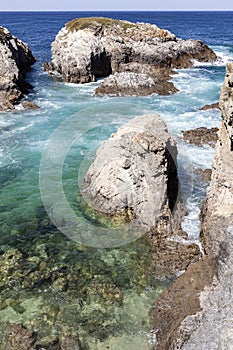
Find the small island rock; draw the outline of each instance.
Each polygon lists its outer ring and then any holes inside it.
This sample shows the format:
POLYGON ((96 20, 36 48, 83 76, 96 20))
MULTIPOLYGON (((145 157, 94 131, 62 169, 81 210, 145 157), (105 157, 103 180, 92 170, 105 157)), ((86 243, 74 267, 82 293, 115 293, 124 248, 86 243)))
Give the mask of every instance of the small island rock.
MULTIPOLYGON (((151 84, 150 77, 155 78, 154 70, 162 69, 163 73, 166 71, 164 79, 157 79, 157 85, 163 85, 170 75, 173 68, 186 68, 192 66, 194 60, 202 62, 214 61, 217 57, 211 49, 200 41, 196 40, 183 40, 178 38, 167 30, 161 29, 155 25, 144 23, 133 23, 126 21, 115 20, 108 18, 78 18, 67 23, 65 27, 61 29, 52 45, 52 59, 50 64, 44 64, 44 69, 60 73, 63 79, 68 82, 77 83, 85 83, 94 81, 98 78, 103 77, 107 77, 111 74, 129 72, 135 75, 135 80, 139 80, 139 86, 136 90, 136 94, 143 93, 147 90, 147 94, 164 90, 166 94, 177 91, 171 82, 166 88, 158 87, 151 89, 141 88, 141 79, 136 75, 141 74, 148 74, 149 76, 145 84, 147 86, 151 84)), ((116 91, 110 90, 110 94, 120 95, 124 89, 120 86, 120 91, 118 91, 119 83, 116 83, 116 91)), ((131 83, 129 86, 128 95, 135 94, 135 85, 134 83, 131 90, 131 83)), ((109 92, 105 83, 104 87, 107 94, 109 92)), ((151 85, 154 86, 155 80, 151 85)))

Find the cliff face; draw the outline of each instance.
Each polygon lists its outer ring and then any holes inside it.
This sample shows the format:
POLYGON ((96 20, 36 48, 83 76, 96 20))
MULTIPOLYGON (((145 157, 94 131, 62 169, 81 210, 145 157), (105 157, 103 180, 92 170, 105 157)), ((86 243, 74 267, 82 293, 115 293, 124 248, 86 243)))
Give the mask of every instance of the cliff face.
POLYGON ((233 161, 232 138, 233 134, 232 127, 233 97, 233 63, 228 63, 227 71, 220 98, 220 105, 222 112, 222 124, 216 148, 211 182, 207 192, 207 198, 203 214, 202 241, 206 256, 195 265, 191 266, 185 274, 181 276, 156 305, 154 326, 157 332, 157 345, 154 349, 183 349, 187 350, 196 349, 216 350, 221 349, 231 349, 233 342, 233 277, 232 273, 233 267, 233 161), (172 313, 172 321, 168 308, 173 309, 172 305, 167 302, 167 295, 170 295, 170 299, 176 299, 178 285, 180 292, 178 296, 179 302, 176 311, 172 313), (195 303, 190 299, 190 295, 195 295, 195 303), (196 281, 195 286, 188 281, 196 281), (204 274, 205 281, 200 277, 204 274))
POLYGON ((26 44, 17 38, 11 35, 11 34, 6 28, 0 27, 0 110, 9 110, 13 109, 15 104, 22 98, 24 94, 28 92, 30 85, 25 80, 26 73, 31 69, 31 65, 35 63, 35 59, 32 54, 27 44, 26 44))
MULTIPOLYGON (((154 25, 142 23, 133 23, 125 21, 114 20, 106 18, 80 18, 67 23, 65 27, 61 29, 52 45, 52 59, 51 63, 44 66, 47 70, 56 71, 61 74, 65 81, 75 83, 85 83, 93 81, 100 77, 106 77, 112 74, 118 73, 118 75, 110 80, 110 88, 107 88, 105 84, 103 89, 98 91, 97 94, 108 94, 125 95, 140 94, 140 91, 135 93, 135 85, 132 92, 131 82, 128 87, 122 89, 122 81, 125 80, 121 73, 131 72, 136 75, 141 74, 147 74, 149 78, 158 80, 148 83, 149 87, 147 94, 156 93, 166 94, 177 91, 172 84, 167 84, 166 88, 158 88, 157 85, 162 86, 168 80, 172 68, 186 68, 192 66, 194 59, 200 61, 206 62, 215 60, 216 56, 214 52, 200 41, 192 40, 183 40, 179 39, 173 34, 166 30, 161 29, 154 25), (164 69, 162 74, 157 71, 162 68, 164 69), (115 80, 114 85, 111 80, 115 80)), ((142 94, 146 94, 146 83, 142 94)), ((142 81, 141 75, 137 80, 142 81)))

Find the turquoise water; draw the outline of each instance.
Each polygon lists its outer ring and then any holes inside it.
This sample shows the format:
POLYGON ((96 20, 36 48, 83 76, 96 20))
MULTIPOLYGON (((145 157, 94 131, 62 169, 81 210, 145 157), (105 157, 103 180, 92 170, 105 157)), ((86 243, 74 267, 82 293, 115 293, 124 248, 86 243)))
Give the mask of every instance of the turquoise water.
MULTIPOLYGON (((173 80, 180 91, 176 95, 121 98, 98 98, 93 96, 94 90, 100 82, 78 86, 53 80, 43 73, 40 66, 43 61, 49 59, 49 45, 54 35, 66 19, 69 14, 58 14, 51 19, 45 15, 44 22, 49 28, 44 38, 41 34, 42 13, 28 23, 34 30, 21 32, 13 14, 9 14, 3 19, 3 24, 8 21, 9 28, 29 42, 37 55, 38 61, 27 79, 35 86, 29 98, 39 105, 41 109, 34 111, 24 111, 20 109, 14 112, 0 114, 0 239, 1 258, 0 308, 1 332, 5 322, 22 323, 29 328, 39 328, 42 336, 65 333, 69 336, 77 336, 91 349, 145 349, 150 349, 151 316, 155 300, 169 282, 155 278, 156 268, 152 262, 152 250, 148 241, 144 238, 122 247, 111 249, 98 249, 84 246, 70 240, 57 230, 48 219, 40 196, 39 177, 41 156, 53 132, 68 118, 73 117, 81 135, 72 146, 67 154, 63 167, 63 184, 66 197, 73 208, 77 207, 78 193, 78 177, 80 165, 85 169, 91 160, 88 155, 92 154, 101 141, 106 139, 121 125, 138 115, 149 113, 159 113, 167 123, 169 130, 177 140, 179 151, 179 174, 181 181, 181 194, 188 209, 188 215, 182 224, 192 241, 198 242, 200 228, 199 217, 201 203, 204 198, 206 186, 196 174, 195 168, 210 169, 214 150, 209 147, 198 147, 182 142, 181 131, 201 126, 212 127, 220 125, 221 117, 219 110, 200 111, 201 106, 218 101, 221 87, 225 73, 225 63, 233 58, 233 51, 229 42, 223 43, 221 32, 210 44, 220 57, 218 62, 212 65, 197 65, 191 69, 178 71, 173 80)), ((209 40, 204 34, 204 19, 202 27, 198 27, 202 38, 209 40)), ((182 32, 180 18, 177 14, 175 25, 182 32)), ((166 15, 164 19, 172 31, 176 32, 166 15)), ((23 14, 17 21, 23 21, 24 15, 31 19, 30 15, 23 14)), ((188 13, 185 23, 185 17, 182 23, 190 24, 188 13)), ((195 33, 195 20, 191 25, 195 33)), ((154 13, 151 23, 157 18, 154 13)))

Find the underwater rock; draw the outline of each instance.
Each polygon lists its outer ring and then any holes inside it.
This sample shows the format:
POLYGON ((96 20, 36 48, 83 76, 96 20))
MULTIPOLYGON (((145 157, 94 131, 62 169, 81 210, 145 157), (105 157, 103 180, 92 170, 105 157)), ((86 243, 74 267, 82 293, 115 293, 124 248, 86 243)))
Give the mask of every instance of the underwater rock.
POLYGON ((37 334, 34 332, 28 330, 20 324, 13 324, 7 328, 3 336, 3 339, 1 345, 1 349, 8 350, 30 350, 34 349, 33 345, 35 344, 37 338, 37 334))
POLYGON ((18 103, 22 99, 24 95, 28 93, 31 85, 25 81, 26 73, 30 71, 31 67, 36 61, 31 52, 27 44, 15 37, 4 27, 0 27, 0 111, 9 110, 14 109, 14 105, 18 103))

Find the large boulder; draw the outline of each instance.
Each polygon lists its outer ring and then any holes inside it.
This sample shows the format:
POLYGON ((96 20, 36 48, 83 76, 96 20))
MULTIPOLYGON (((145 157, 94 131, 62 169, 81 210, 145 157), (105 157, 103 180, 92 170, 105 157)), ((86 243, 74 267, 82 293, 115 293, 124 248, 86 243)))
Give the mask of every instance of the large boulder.
MULTIPOLYGON (((52 57, 51 64, 45 64, 44 69, 60 73, 65 81, 75 83, 85 83, 93 81, 100 77, 106 77, 112 74, 126 72, 130 72, 136 75, 146 73, 155 78, 154 70, 162 68, 168 72, 164 75, 168 77, 172 68, 186 68, 192 66, 195 59, 202 62, 213 61, 216 59, 215 53, 208 47, 200 41, 194 40, 181 40, 167 30, 161 29, 154 25, 143 23, 134 23, 106 18, 77 18, 68 23, 61 29, 52 45, 52 57)), ((163 84, 165 79, 158 79, 157 84, 163 84)), ((174 91, 169 85, 166 94, 174 91)), ((147 94, 152 94, 149 88, 147 94)), ((135 94, 134 88, 131 94, 135 94)))
POLYGON ((141 225, 149 229, 157 227, 161 220, 169 216, 170 211, 174 207, 177 196, 178 185, 176 161, 177 151, 175 143, 168 132, 165 124, 161 118, 157 115, 147 115, 140 117, 136 117, 121 128, 106 141, 101 144, 96 153, 96 159, 90 167, 85 176, 83 187, 83 197, 96 211, 109 216, 114 216, 118 215, 130 220, 135 220, 141 225))
POLYGON ((17 38, 11 35, 11 34, 6 28, 0 27, 0 110, 9 110, 14 109, 14 105, 19 102, 22 97, 27 93, 31 87, 25 80, 26 73, 30 70, 31 66, 35 63, 35 59, 32 54, 27 44, 26 44, 17 38))

